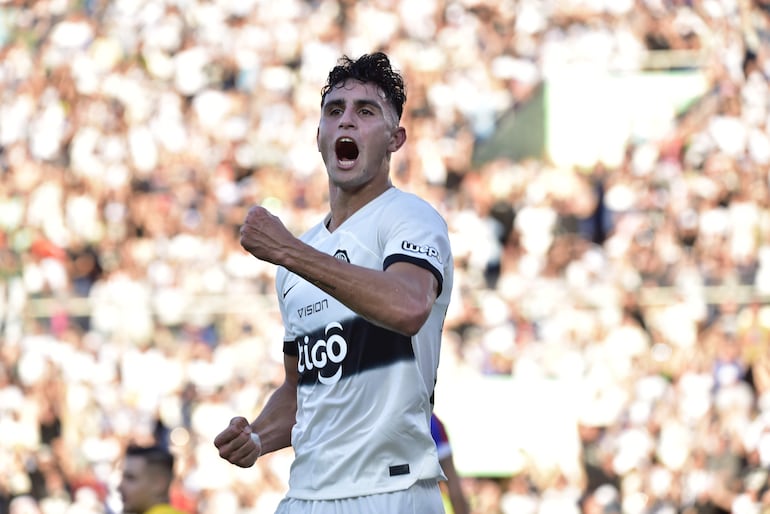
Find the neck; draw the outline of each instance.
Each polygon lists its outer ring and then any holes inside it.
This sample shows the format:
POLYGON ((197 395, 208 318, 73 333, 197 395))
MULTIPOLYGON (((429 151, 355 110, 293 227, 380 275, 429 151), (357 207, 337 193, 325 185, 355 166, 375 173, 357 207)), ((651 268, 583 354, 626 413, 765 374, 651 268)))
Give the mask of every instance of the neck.
POLYGON ((331 232, 338 227, 360 209, 389 189, 393 187, 392 183, 389 180, 384 187, 380 187, 363 190, 359 190, 353 193, 350 193, 337 187, 330 186, 330 205, 331 215, 327 223, 327 227, 331 232))

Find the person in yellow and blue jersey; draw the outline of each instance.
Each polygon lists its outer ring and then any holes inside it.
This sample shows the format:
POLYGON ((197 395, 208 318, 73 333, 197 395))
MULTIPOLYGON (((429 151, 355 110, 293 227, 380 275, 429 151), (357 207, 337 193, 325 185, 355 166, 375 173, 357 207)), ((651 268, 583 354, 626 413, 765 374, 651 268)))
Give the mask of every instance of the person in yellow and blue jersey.
POLYGON ((123 514, 187 514, 175 508, 170 503, 170 490, 174 475, 174 457, 172 453, 162 446, 147 446, 129 445, 125 452, 122 471, 122 477, 118 488, 123 504, 123 514))
POLYGON ((442 496, 444 496, 446 508, 448 514, 470 514, 469 504, 462 488, 461 479, 455 467, 452 449, 447 431, 444 424, 436 414, 432 412, 431 417, 431 434, 437 447, 439 462, 446 477, 445 481, 441 483, 442 496))

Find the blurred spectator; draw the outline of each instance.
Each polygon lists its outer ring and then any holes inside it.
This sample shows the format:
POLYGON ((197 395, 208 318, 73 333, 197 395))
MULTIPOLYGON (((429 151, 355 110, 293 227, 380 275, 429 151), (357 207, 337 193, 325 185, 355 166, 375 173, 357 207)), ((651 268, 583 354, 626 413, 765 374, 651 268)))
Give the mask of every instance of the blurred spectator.
POLYGON ((165 448, 161 446, 144 446, 131 445, 126 448, 122 466, 122 478, 118 488, 122 500, 124 512, 130 512, 140 514, 182 514, 182 511, 175 509, 171 504, 171 496, 170 492, 175 473, 174 466, 174 456, 165 448))

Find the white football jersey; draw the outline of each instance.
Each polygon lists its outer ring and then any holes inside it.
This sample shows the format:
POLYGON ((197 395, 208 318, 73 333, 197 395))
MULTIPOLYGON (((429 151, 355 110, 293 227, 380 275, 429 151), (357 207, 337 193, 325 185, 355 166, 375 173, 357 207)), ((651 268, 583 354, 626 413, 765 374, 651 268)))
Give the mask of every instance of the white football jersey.
POLYGON ((443 324, 453 285, 453 263, 446 223, 434 208, 415 195, 391 188, 353 215, 331 234, 322 222, 304 234, 301 239, 321 251, 359 266, 382 270, 394 262, 407 261, 431 271, 438 280, 440 293, 427 321, 415 337, 408 337, 378 326, 360 316, 317 287, 281 267, 277 270, 276 287, 285 327, 284 352, 298 356, 299 382, 297 416, 291 439, 296 458, 291 467, 288 496, 303 499, 337 499, 406 489, 418 480, 443 478, 430 428, 430 418, 443 324))

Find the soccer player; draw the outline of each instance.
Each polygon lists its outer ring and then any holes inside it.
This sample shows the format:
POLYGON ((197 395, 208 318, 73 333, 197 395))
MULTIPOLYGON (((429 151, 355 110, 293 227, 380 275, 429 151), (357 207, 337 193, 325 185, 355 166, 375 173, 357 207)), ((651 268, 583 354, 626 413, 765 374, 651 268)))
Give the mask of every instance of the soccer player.
POLYGON ((469 514, 469 506, 463 490, 460 477, 457 472, 455 467, 451 444, 445 427, 443 423, 434 412, 431 416, 431 433, 436 445, 440 464, 446 476, 446 481, 443 482, 442 491, 447 496, 453 514, 469 514))
POLYGON ((129 445, 125 452, 122 475, 118 490, 122 499, 124 513, 141 514, 185 514, 170 505, 170 490, 174 475, 174 457, 168 450, 160 446, 145 446, 129 445))
POLYGON ((406 96, 403 80, 386 55, 378 52, 354 60, 344 55, 332 69, 321 92, 321 112, 316 141, 328 174, 330 210, 321 222, 296 239, 277 217, 258 205, 251 208, 241 228, 241 245, 258 259, 277 265, 276 288, 285 329, 284 348, 285 378, 253 422, 237 416, 213 441, 221 457, 240 467, 252 466, 260 455, 292 445, 294 452, 287 495, 278 507, 277 513, 390 513, 399 512, 442 513, 444 509, 438 482, 444 478, 429 428, 442 329, 453 283, 453 264, 446 222, 425 200, 394 187, 390 178, 390 156, 404 145, 407 135, 400 122, 406 96))

